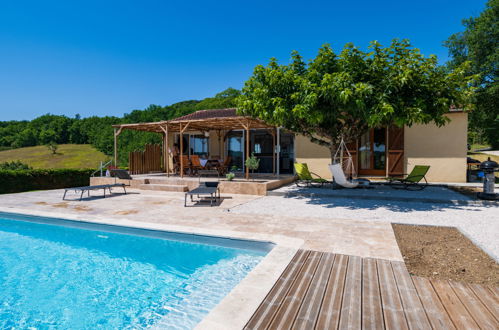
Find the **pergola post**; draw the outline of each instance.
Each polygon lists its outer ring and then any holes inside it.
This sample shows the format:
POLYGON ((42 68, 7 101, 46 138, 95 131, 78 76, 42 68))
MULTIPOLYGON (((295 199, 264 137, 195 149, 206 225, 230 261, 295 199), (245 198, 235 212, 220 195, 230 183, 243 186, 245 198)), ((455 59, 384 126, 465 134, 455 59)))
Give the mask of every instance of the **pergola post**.
POLYGON ((271 130, 272 140, 273 140, 272 157, 272 161, 273 175, 277 174, 276 173, 276 152, 277 154, 276 147, 276 132, 277 128, 273 129, 275 130, 271 130))
POLYGON ((281 175, 280 174, 280 128, 278 127, 276 128, 277 142, 277 163, 277 176, 281 175))
MULTIPOLYGON (((249 137, 250 139, 249 132, 249 126, 250 125, 246 126, 246 160, 248 160, 250 156, 249 155, 249 137)), ((246 166, 246 180, 249 180, 249 168, 250 167, 246 166)))
POLYGON ((183 178, 183 141, 183 132, 182 125, 180 122, 179 126, 180 130, 179 128, 180 147, 180 177, 183 178))
POLYGON ((118 128, 120 129, 114 128, 114 164, 117 168, 118 166, 117 160, 118 158, 118 144, 117 140, 122 130, 122 127, 118 128))
POLYGON ((114 164, 117 168, 117 130, 118 129, 114 128, 114 164))
POLYGON ((164 153, 165 168, 167 175, 168 178, 170 173, 169 166, 169 135, 168 124, 166 124, 165 131, 165 143, 164 141, 165 147, 165 155, 164 153))

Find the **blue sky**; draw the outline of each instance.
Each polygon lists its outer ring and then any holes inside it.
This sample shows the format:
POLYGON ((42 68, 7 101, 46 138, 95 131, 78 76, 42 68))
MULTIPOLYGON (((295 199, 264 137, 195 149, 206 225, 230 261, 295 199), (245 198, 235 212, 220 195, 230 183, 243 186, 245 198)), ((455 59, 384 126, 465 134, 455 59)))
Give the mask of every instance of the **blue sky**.
POLYGON ((282 62, 288 62, 291 50, 297 50, 307 59, 312 58, 323 43, 330 43, 335 50, 340 50, 347 41, 365 48, 372 39, 388 45, 392 38, 407 38, 426 55, 436 54, 442 63, 447 59, 447 52, 442 43, 450 34, 462 30, 461 20, 466 17, 480 15, 486 0, 435 0, 391 1, 387 0, 327 1, 127 1, 16 1, 0 1, 0 120, 31 119, 46 113, 89 116, 94 115, 121 115, 134 109, 142 109, 151 104, 165 105, 184 100, 209 97, 229 87, 240 88, 257 64, 266 64, 270 57, 276 57, 282 62))

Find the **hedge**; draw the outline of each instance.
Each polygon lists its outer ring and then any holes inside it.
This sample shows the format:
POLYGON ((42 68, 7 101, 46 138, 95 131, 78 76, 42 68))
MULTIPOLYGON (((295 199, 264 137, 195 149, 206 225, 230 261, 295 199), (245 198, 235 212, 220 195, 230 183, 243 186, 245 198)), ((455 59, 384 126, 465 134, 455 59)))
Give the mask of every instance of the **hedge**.
POLYGON ((85 186, 89 185, 90 175, 95 171, 92 169, 34 169, 30 170, 0 170, 0 193, 11 193, 35 190, 45 190, 72 187, 85 186))

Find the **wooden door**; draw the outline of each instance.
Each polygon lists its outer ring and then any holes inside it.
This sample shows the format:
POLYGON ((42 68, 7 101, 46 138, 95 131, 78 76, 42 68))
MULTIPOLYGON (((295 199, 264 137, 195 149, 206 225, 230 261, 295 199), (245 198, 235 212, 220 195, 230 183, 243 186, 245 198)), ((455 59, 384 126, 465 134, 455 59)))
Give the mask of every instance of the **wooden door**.
POLYGON ((363 175, 386 176, 386 140, 387 130, 384 128, 376 128, 368 131, 362 136, 358 143, 358 173, 363 175))
POLYGON ((393 126, 388 129, 388 171, 388 176, 402 176, 404 173, 404 129, 393 126))

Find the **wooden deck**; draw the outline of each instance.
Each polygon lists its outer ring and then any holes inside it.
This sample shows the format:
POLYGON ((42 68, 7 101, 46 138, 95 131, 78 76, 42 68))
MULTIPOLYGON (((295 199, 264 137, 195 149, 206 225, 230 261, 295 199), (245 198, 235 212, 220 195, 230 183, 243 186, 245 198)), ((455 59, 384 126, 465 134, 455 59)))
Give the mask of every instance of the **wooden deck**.
POLYGON ((260 306, 247 324, 245 329, 430 329, 499 329, 499 289, 477 285, 435 280, 410 276, 403 262, 395 262, 312 251, 299 250, 260 306))

